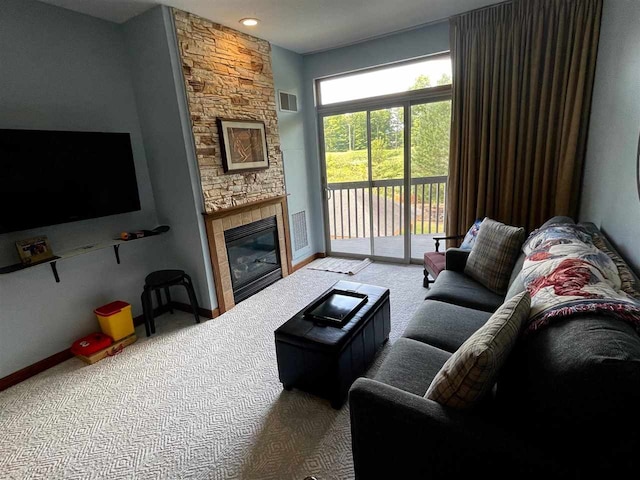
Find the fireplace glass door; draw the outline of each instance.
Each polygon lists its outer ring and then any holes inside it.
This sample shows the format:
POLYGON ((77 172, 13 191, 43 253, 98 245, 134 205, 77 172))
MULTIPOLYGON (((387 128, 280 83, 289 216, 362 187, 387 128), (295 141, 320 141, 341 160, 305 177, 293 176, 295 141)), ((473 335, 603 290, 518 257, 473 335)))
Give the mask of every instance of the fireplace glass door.
POLYGON ((227 244, 227 251, 234 295, 236 303, 245 299, 279 279, 282 278, 282 274, 276 221, 274 217, 225 231, 225 240, 227 244))

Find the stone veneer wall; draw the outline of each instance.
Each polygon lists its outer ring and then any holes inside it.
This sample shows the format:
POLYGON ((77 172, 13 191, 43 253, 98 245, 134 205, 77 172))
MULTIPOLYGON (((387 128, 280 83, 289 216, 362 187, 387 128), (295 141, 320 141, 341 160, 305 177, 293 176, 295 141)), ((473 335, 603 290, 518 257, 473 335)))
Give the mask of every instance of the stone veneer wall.
POLYGON ((196 148, 206 212, 210 213, 230 207, 285 194, 284 172, 278 131, 274 84, 271 63, 271 47, 268 42, 242 33, 180 10, 173 9, 179 47, 196 148), (216 121, 217 117, 229 119, 243 119, 260 120, 265 123, 265 127, 270 167, 266 170, 240 174, 224 174, 216 121))

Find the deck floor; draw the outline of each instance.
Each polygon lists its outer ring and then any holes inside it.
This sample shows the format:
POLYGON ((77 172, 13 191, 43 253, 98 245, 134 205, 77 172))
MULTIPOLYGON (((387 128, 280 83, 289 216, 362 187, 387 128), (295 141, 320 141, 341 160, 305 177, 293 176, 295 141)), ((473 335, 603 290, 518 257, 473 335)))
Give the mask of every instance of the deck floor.
MULTIPOLYGON (((404 237, 400 235, 395 236, 381 237, 374 237, 374 248, 372 253, 370 238, 331 239, 331 252, 336 253, 370 255, 395 258, 404 258, 404 237)), ((444 236, 444 234, 437 235, 411 235, 411 258, 414 259, 422 260, 424 253, 430 251, 435 251, 435 245, 434 236, 444 236)))

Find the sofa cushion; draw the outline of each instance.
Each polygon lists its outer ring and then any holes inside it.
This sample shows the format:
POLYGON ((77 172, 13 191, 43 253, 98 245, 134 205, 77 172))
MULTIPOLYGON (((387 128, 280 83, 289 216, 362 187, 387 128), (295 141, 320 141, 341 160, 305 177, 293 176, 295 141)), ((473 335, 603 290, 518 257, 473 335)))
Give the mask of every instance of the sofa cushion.
POLYGON ((592 234, 592 239, 595 246, 609 256, 617 267, 621 282, 621 290, 636 299, 640 299, 640 285, 638 279, 626 262, 622 258, 611 244, 604 234, 591 223, 579 224, 592 234))
POLYGON ((510 285, 509 289, 506 295, 505 300, 511 299, 514 296, 524 291, 525 291, 525 287, 522 275, 518 274, 510 285))
POLYGON ((522 270, 526 256, 523 252, 518 257, 514 265, 514 267, 511 274, 508 286, 509 286, 510 289, 511 287, 518 276, 522 270))
POLYGON ((445 269, 458 272, 463 273, 470 251, 459 248, 448 248, 445 253, 445 269))
POLYGON ((557 424, 559 429, 567 428, 568 423, 574 428, 585 422, 592 423, 596 420, 617 415, 616 409, 624 403, 640 404, 640 338, 632 326, 623 321, 603 316, 590 315, 573 317, 557 322, 523 337, 510 358, 498 382, 498 398, 507 399, 509 403, 517 402, 519 407, 537 415, 537 420, 557 424))
POLYGON ((417 310, 402 336, 423 342, 449 352, 454 352, 491 317, 491 313, 483 311, 437 301, 426 300, 417 310))
POLYGON ((528 292, 522 292, 506 302, 494 313, 484 326, 479 329, 448 359, 427 390, 425 397, 448 407, 463 409, 472 407, 492 388, 501 367, 515 344, 523 325, 529 314, 530 306, 530 297, 528 292))
POLYGON ((464 272, 482 284, 490 290, 498 294, 505 295, 508 289, 509 281, 525 237, 524 228, 511 226, 485 218, 474 245, 467 261, 464 272))
POLYGON ((420 396, 424 395, 435 376, 447 360, 451 354, 430 345, 412 339, 400 338, 393 345, 374 378, 383 383, 420 396))
POLYGON ((601 469, 608 465, 614 468, 637 457, 637 441, 629 438, 640 433, 640 422, 637 411, 640 400, 640 338, 632 326, 621 320, 591 315, 572 317, 556 323, 521 338, 504 367, 497 382, 497 411, 503 412, 505 423, 518 424, 536 441, 548 444, 550 449, 565 452, 568 445, 583 462, 588 459, 601 469))
POLYGON ((489 312, 495 311, 504 301, 504 296, 496 294, 463 273, 450 270, 445 270, 439 274, 437 281, 432 285, 425 298, 428 300, 435 300, 489 312))

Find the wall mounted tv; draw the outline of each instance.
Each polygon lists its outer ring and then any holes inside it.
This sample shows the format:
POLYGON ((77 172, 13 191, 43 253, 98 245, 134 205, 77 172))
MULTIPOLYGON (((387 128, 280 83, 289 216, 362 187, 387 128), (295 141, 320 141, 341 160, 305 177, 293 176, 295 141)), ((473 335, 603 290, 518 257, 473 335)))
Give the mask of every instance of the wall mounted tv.
POLYGON ((0 129, 0 234, 9 232, 141 210, 129 133, 112 133, 0 129))

